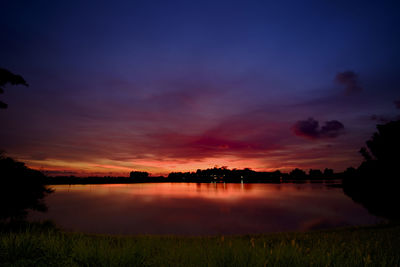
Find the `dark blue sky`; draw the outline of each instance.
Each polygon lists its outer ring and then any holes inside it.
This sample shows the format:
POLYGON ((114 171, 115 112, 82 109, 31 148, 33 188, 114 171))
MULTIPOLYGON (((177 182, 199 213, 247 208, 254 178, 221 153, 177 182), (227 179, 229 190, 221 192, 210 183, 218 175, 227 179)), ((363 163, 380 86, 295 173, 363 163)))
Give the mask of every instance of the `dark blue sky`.
POLYGON ((0 133, 0 147, 33 167, 49 170, 94 173, 121 173, 136 169, 159 173, 224 165, 231 167, 250 167, 258 170, 329 167, 342 170, 361 161, 357 151, 372 134, 376 124, 396 118, 400 112, 392 102, 400 99, 400 53, 400 4, 395 1, 220 1, 94 1, 1 1, 0 66, 22 75, 31 87, 7 87, 1 99, 9 104, 9 108, 0 112, 0 119, 4 126, 0 133))

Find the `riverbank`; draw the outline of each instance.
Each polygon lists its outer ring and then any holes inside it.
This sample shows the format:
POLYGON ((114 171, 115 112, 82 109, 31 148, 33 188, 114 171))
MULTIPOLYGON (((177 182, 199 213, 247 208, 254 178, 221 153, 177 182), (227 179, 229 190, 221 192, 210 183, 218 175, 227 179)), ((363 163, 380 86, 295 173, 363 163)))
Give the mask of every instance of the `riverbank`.
POLYGON ((31 224, 15 229, 6 229, 3 224, 1 228, 0 247, 0 261, 3 266, 392 266, 400 266, 400 224, 380 225, 366 227, 353 227, 330 230, 306 232, 265 234, 260 235, 196 237, 164 236, 126 236, 96 235, 80 233, 66 233, 50 225, 36 224, 31 224))

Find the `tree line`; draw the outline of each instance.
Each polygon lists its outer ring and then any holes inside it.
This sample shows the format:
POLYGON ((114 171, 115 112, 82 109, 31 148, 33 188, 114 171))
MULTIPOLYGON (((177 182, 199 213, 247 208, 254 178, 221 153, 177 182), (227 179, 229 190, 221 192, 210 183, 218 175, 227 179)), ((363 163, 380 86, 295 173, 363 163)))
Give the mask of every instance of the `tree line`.
POLYGON ((128 177, 113 177, 109 176, 99 177, 89 177, 61 176, 47 177, 46 183, 51 184, 87 184, 110 183, 126 183, 159 182, 217 182, 238 183, 242 182, 246 183, 275 182, 273 183, 288 182, 323 181, 328 181, 340 179, 343 177, 343 173, 334 173, 333 169, 326 169, 323 171, 315 169, 311 169, 307 172, 297 168, 288 173, 285 173, 278 170, 271 172, 259 172, 249 169, 251 168, 239 169, 229 169, 224 166, 221 167, 217 167, 205 169, 203 170, 199 169, 195 172, 172 172, 167 175, 169 176, 150 176, 148 172, 136 171, 132 171, 128 177))

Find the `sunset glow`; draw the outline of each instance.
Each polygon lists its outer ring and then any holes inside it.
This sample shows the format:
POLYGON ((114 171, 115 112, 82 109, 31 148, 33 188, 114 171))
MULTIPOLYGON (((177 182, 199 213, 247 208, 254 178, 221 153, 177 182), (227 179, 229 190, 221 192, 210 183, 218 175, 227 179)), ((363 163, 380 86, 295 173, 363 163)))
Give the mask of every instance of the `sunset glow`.
POLYGON ((399 8, 390 2, 361 4, 332 2, 328 4, 293 2, 289 4, 276 2, 243 4, 233 1, 181 1, 125 1, 115 6, 101 1, 92 6, 78 1, 56 1, 46 4, 33 1, 21 5, 15 1, 5 1, 0 8, 7 11, 1 17, 0 66, 22 75, 30 87, 8 86, 0 98, 10 106, 0 112, 0 146, 8 155, 50 175, 110 175, 127 176, 131 170, 145 171, 154 175, 166 175, 171 172, 211 168, 215 166, 262 171, 330 168, 339 171, 358 166, 362 159, 358 152, 374 131, 376 124, 398 118, 399 112, 400 67, 399 8))

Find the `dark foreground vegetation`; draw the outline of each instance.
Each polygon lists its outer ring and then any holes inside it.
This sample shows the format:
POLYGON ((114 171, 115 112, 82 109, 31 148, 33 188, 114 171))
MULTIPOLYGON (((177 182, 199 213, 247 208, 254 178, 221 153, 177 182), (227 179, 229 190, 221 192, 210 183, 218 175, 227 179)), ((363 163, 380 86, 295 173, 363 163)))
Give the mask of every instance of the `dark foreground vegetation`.
POLYGON ((67 233, 57 230, 50 224, 27 224, 17 227, 8 227, 0 224, 2 231, 0 239, 0 261, 2 266, 341 266, 400 266, 400 226, 394 224, 369 227, 355 227, 332 230, 301 233, 280 233, 257 235, 233 236, 193 237, 165 236, 127 236, 93 235, 78 233, 67 233))

